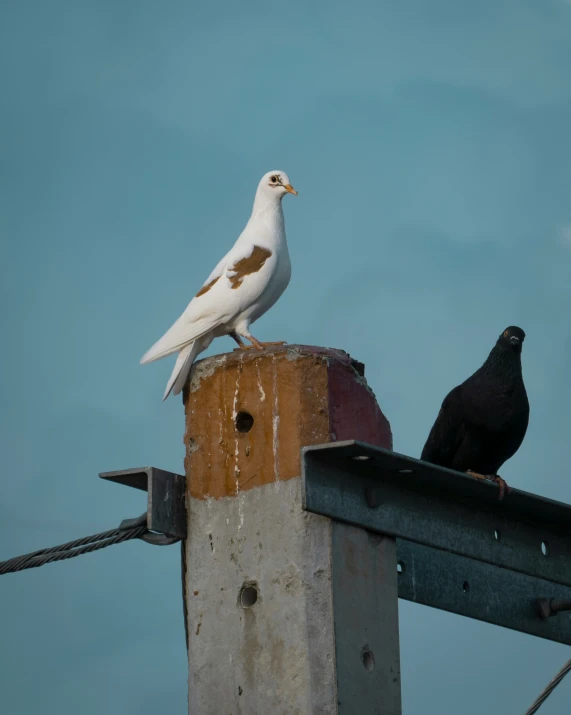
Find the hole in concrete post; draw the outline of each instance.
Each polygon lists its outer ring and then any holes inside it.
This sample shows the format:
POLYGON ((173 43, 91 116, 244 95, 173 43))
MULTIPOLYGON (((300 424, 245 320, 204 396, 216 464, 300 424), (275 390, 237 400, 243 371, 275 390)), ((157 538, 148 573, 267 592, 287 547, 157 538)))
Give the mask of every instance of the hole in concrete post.
POLYGON ((400 560, 397 564, 397 571, 400 575, 401 574, 405 572, 405 566, 403 562, 401 561, 400 560))
POLYGON ((365 668, 367 672, 372 672, 375 666, 375 661, 373 653, 369 649, 365 649, 362 654, 362 661, 365 668))
POLYGON ((544 541, 542 541, 541 546, 541 551, 544 556, 548 556, 549 550, 548 542, 544 541))
POLYGON ((465 581, 462 586, 463 590, 464 593, 468 593, 470 589, 470 587, 469 582, 465 581))
POLYGON ((237 431, 241 433, 246 433, 250 431, 254 423, 254 419, 252 415, 244 411, 239 411, 236 417, 235 423, 237 431))
POLYGON ((497 528, 494 532, 494 537, 496 541, 499 541, 501 538, 501 533, 497 528))
POLYGON ((239 600, 240 604, 243 608, 251 608, 257 602, 258 598, 258 590, 254 585, 250 584, 244 584, 240 592, 239 600))

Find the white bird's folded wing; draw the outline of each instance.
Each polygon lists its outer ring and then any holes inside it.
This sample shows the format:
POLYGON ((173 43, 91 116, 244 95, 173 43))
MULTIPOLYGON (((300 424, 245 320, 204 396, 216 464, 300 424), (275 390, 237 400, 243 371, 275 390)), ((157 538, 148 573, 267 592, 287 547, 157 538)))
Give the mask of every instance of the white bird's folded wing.
POLYGON ((141 364, 152 362, 180 350, 185 345, 201 336, 213 328, 220 321, 216 311, 208 311, 210 301, 196 300, 206 294, 215 284, 223 273, 228 262, 230 251, 219 262, 196 295, 191 301, 184 312, 171 327, 141 358, 141 364))
POLYGON ((262 269, 272 253, 269 249, 250 243, 236 246, 219 262, 196 295, 191 301, 184 312, 172 326, 145 354, 141 360, 142 365, 157 360, 180 350, 191 342, 201 337, 221 324, 227 322, 244 310, 250 302, 262 292, 270 277, 262 269), (253 293, 250 289, 245 293, 239 290, 246 278, 258 274, 253 293))

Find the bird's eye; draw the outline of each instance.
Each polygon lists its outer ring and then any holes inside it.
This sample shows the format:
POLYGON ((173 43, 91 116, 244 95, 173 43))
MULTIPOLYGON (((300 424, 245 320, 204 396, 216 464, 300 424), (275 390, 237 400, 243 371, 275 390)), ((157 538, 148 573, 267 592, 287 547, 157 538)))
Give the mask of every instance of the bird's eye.
POLYGON ((270 180, 273 183, 277 183, 278 179, 275 175, 271 177, 270 180))
POLYGON ((504 337, 508 337, 508 332, 506 329, 503 334, 504 337))

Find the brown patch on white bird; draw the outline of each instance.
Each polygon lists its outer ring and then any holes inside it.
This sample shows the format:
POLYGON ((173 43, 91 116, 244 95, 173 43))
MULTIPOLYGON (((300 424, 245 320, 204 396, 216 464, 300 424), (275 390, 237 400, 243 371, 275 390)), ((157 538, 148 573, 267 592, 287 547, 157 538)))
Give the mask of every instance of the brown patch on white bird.
POLYGON ((220 276, 217 276, 211 281, 203 286, 198 292, 195 297, 199 297, 207 293, 216 283, 219 279, 220 276))
POLYGON ((239 259, 228 272, 228 276, 232 289, 238 289, 246 276, 259 272, 267 260, 272 256, 272 252, 265 248, 258 246, 254 246, 251 256, 239 259))

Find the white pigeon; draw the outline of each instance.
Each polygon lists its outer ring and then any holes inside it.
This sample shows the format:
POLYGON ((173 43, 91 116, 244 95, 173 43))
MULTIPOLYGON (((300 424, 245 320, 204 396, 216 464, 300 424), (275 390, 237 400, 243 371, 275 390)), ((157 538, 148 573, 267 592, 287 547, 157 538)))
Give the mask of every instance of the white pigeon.
POLYGON ((225 335, 233 337, 241 348, 246 348, 242 338, 248 339, 257 350, 276 343, 261 343, 250 334, 250 325, 272 307, 287 287, 291 276, 291 264, 286 239, 284 218, 281 201, 286 193, 297 194, 284 171, 272 171, 263 176, 258 186, 251 216, 245 228, 232 248, 217 265, 183 313, 167 332, 142 356, 141 365, 178 352, 176 363, 166 387, 164 401, 172 391, 175 395, 181 392, 187 379, 193 362, 200 353, 207 349, 214 338, 225 335))

